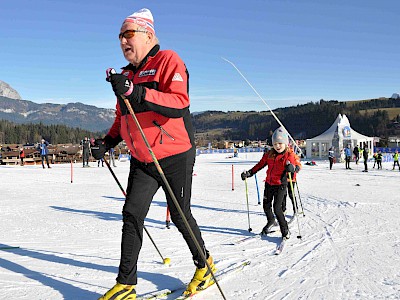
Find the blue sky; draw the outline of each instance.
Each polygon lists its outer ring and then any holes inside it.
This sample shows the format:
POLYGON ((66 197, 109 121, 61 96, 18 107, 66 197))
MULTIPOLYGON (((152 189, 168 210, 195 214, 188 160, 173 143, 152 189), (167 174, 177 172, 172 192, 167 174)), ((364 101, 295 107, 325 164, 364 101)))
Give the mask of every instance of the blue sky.
POLYGON ((7 82, 20 93, 23 99, 41 103, 47 102, 58 103, 80 102, 100 107, 115 108, 115 99, 111 87, 105 80, 105 70, 109 67, 119 68, 127 64, 119 47, 118 35, 121 24, 125 17, 145 6, 152 11, 155 21, 155 29, 162 49, 174 49, 186 63, 190 74, 191 111, 217 110, 228 111, 269 110, 234 68, 220 57, 225 57, 236 65, 272 109, 321 100, 355 100, 390 96, 395 92, 400 92, 400 0, 338 0, 334 1, 314 0, 182 1, 36 0, 19 0, 15 1, 2 1, 0 8, 0 80, 7 82))

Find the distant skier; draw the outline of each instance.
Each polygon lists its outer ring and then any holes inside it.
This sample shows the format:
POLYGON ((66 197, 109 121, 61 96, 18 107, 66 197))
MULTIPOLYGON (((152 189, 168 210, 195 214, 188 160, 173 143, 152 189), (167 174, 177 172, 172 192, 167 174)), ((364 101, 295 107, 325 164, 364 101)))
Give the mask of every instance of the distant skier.
POLYGON ((49 164, 48 155, 49 154, 48 147, 49 143, 44 139, 42 139, 37 148, 37 150, 39 150, 41 157, 42 165, 43 169, 45 169, 45 165, 44 162, 45 160, 48 167, 49 168, 51 168, 49 164))
POLYGON ((378 168, 378 169, 382 169, 382 154, 380 150, 378 150, 378 152, 376 156, 376 161, 378 168))
POLYGON ((399 169, 400 172, 399 158, 399 154, 397 149, 393 155, 394 162, 393 166, 393 170, 395 170, 395 166, 397 165, 399 169))
POLYGON ((377 163, 377 153, 375 153, 373 154, 374 162, 373 168, 375 168, 375 166, 377 163))
POLYGON ((350 145, 349 145, 344 149, 345 155, 345 163, 346 169, 351 169, 350 167, 350 163, 352 155, 350 147, 350 145))
POLYGON ((23 147, 23 145, 20 149, 20 155, 19 153, 20 158, 20 162, 21 166, 25 166, 24 165, 25 152, 23 147))
POLYGON ((88 139, 88 137, 84 137, 80 144, 82 147, 82 155, 83 167, 89 167, 89 163, 90 153, 90 142, 88 139), (86 161, 86 166, 85 164, 86 161))
POLYGON ((113 167, 116 167, 115 160, 115 152, 114 148, 110 148, 109 151, 109 162, 110 166, 112 163, 113 167))
POLYGON ((335 155, 334 148, 335 147, 331 146, 328 151, 328 155, 330 166, 330 170, 332 170, 333 165, 335 161, 335 155))
POLYGON ((101 164, 101 166, 104 167, 104 158, 102 158, 98 160, 98 167, 100 167, 100 162, 101 164))
POLYGON ((364 168, 363 172, 368 172, 368 166, 369 150, 367 145, 368 144, 364 142, 363 153, 364 164, 364 168))
POLYGON ((242 181, 249 177, 250 177, 266 166, 268 166, 263 201, 263 208, 267 218, 267 225, 262 229, 262 234, 268 234, 275 222, 274 213, 278 221, 283 239, 288 239, 290 236, 289 228, 282 209, 282 204, 287 192, 288 177, 287 173, 290 172, 294 175, 295 169, 294 165, 296 161, 294 154, 288 147, 288 133, 281 127, 275 130, 272 136, 273 149, 264 154, 260 161, 251 169, 242 173, 241 175, 242 181))
POLYGON ((353 152, 355 159, 356 165, 358 165, 358 163, 360 155, 359 147, 356 145, 353 150, 353 152))

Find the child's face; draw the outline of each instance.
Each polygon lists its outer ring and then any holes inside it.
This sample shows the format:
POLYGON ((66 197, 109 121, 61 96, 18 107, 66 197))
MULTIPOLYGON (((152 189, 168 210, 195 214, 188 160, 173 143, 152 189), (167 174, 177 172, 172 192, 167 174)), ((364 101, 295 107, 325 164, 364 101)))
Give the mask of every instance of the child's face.
POLYGON ((285 150, 286 146, 286 144, 282 143, 274 143, 273 146, 275 150, 279 153, 281 153, 285 150))

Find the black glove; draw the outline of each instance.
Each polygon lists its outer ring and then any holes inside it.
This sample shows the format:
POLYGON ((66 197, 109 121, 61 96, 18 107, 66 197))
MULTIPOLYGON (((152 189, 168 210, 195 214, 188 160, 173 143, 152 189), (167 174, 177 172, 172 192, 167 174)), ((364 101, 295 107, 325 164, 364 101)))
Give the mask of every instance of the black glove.
POLYGON ((284 172, 281 177, 281 184, 283 185, 287 185, 288 179, 287 172, 284 172))
POLYGON ((122 140, 121 136, 119 134, 118 136, 114 138, 109 135, 107 135, 104 137, 104 141, 107 151, 112 148, 115 148, 122 140))
POLYGON ((135 102, 140 103, 144 100, 146 95, 146 91, 145 87, 138 85, 134 85, 130 79, 126 76, 122 74, 116 74, 116 71, 112 68, 106 69, 106 81, 110 82, 112 86, 114 92, 118 99, 121 110, 125 115, 128 111, 124 100, 122 99, 121 95, 124 95, 129 101, 132 106, 135 102))
POLYGON ((102 159, 107 151, 106 145, 104 141, 104 139, 96 139, 95 141, 91 140, 91 144, 90 142, 92 156, 97 160, 98 160, 102 159))
POLYGON ((91 152, 93 157, 98 160, 104 157, 105 153, 110 149, 113 148, 119 144, 122 140, 121 136, 119 134, 118 136, 114 138, 108 135, 107 135, 102 139, 95 139, 97 140, 92 139, 90 140, 91 152))
POLYGON ((244 180, 247 178, 251 177, 253 174, 252 175, 251 171, 245 171, 241 173, 241 179, 244 180))
POLYGON ((292 164, 288 161, 285 167, 286 171, 292 173, 294 173, 295 172, 295 168, 293 164, 292 164))
POLYGON ((296 165, 295 168, 295 173, 299 173, 300 169, 300 166, 296 165))
POLYGON ((117 97, 121 95, 129 96, 132 92, 133 88, 133 84, 131 80, 128 79, 126 75, 120 74, 111 74, 109 78, 109 82, 111 83, 113 91, 117 97))

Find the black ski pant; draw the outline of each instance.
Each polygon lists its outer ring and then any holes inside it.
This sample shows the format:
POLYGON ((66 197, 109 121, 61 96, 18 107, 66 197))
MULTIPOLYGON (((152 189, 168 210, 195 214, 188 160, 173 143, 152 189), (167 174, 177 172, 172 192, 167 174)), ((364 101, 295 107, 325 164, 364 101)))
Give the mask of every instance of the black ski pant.
POLYGON ((393 168, 394 171, 396 164, 398 167, 400 171, 400 168, 399 161, 394 161, 393 168))
POLYGON ((351 156, 346 156, 345 159, 345 163, 346 169, 350 169, 350 164, 351 156))
POLYGON ((368 169, 368 158, 364 158, 364 166, 366 172, 368 169))
POLYGON ((48 167, 49 169, 50 167, 48 157, 48 155, 41 155, 41 157, 42 167, 45 168, 44 162, 45 160, 48 167))
POLYGON ((333 157, 329 157, 330 171, 332 168, 334 160, 333 157))
POLYGON ((82 158, 83 160, 83 166, 85 166, 85 162, 86 160, 86 165, 88 165, 90 154, 89 156, 89 151, 85 151, 84 149, 82 158))
POLYGON ((288 232, 288 225, 283 212, 282 207, 282 203, 286 197, 287 189, 287 184, 277 185, 270 185, 266 182, 265 186, 263 202, 263 208, 267 218, 269 224, 274 222, 274 213, 279 224, 282 236, 286 236, 288 232), (271 210, 273 206, 273 211, 271 210))
POLYGON ((109 162, 110 166, 111 164, 115 167, 116 167, 114 153, 109 152, 109 162))
MULTIPOLYGON (((205 263, 202 259, 171 197, 154 163, 142 163, 133 158, 131 160, 126 199, 123 209, 123 223, 121 249, 121 256, 118 276, 117 281, 122 284, 137 285, 137 262, 140 250, 142 248, 144 220, 147 214, 154 195, 160 187, 164 190, 172 221, 182 234, 192 254, 195 265, 200 268, 205 267, 205 263)), ((192 214, 190 205, 191 197, 192 176, 195 159, 195 149, 194 148, 184 153, 162 159, 159 162, 166 178, 199 244, 204 251, 203 254, 208 255, 198 225, 192 214)))

